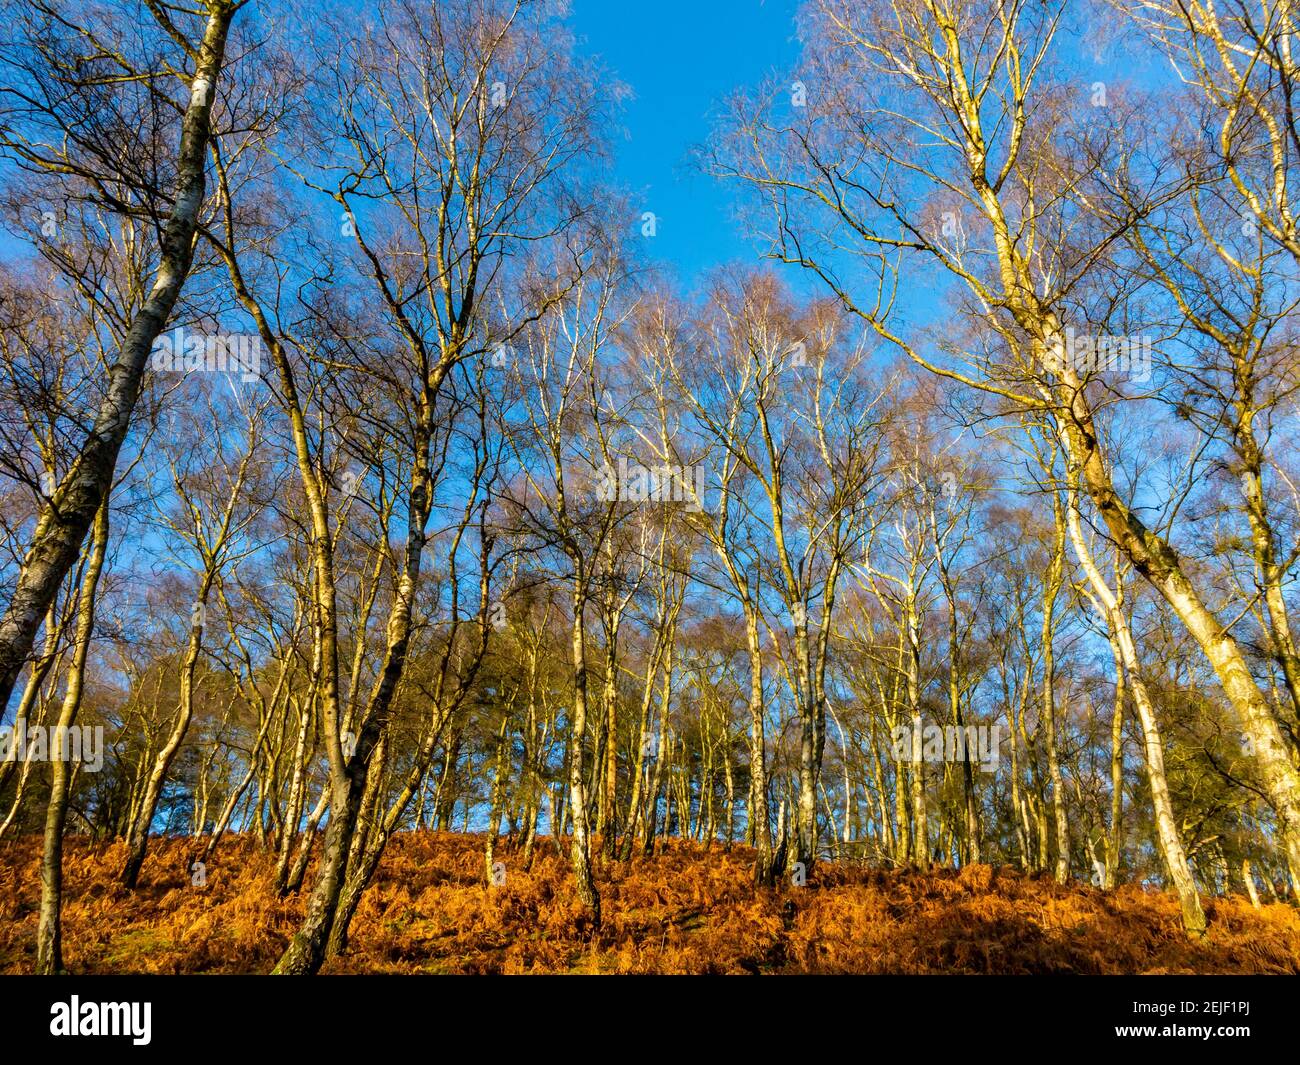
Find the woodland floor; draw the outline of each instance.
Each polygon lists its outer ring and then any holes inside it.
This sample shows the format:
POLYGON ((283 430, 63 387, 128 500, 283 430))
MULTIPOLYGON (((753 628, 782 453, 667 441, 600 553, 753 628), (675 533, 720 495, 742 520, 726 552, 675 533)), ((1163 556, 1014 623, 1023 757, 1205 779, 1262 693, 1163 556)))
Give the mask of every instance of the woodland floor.
MULTIPOLYGON (((1158 973, 1300 974, 1300 911, 1277 903, 1254 910, 1243 897, 1207 900, 1209 934, 1195 945, 1180 935, 1175 897, 1129 885, 1109 893, 982 865, 925 874, 819 864, 805 887, 758 892, 751 886, 749 851, 670 841, 663 853, 598 869, 606 925, 592 938, 583 919, 565 860, 544 839, 530 870, 519 868, 519 854, 497 853, 507 868, 503 886, 484 887, 481 836, 425 833, 395 835, 352 925, 350 951, 324 968, 335 973, 1158 973)), ((64 954, 69 970, 79 973, 256 973, 269 971, 301 918, 303 898, 277 899, 271 887, 275 859, 248 839, 230 837, 207 865, 206 887, 190 884, 191 840, 154 840, 136 893, 115 884, 124 846, 69 839, 65 856, 64 954)), ((31 972, 37 923, 39 837, 0 844, 0 973, 31 972)))

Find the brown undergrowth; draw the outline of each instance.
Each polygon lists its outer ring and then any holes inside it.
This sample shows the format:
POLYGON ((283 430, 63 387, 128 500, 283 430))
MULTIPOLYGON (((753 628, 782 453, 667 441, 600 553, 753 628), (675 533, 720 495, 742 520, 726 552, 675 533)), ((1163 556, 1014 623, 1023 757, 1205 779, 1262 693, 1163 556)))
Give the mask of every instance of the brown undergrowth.
MULTIPOLYGON (((349 953, 325 966, 333 973, 1269 973, 1300 974, 1300 912, 1277 903, 1254 910, 1244 898, 1207 899, 1208 935, 1196 944, 1181 936, 1175 897, 1128 885, 1110 893, 983 866, 921 874, 820 864, 806 886, 759 892, 750 885, 750 852, 671 840, 658 855, 599 867, 605 925, 594 937, 585 923, 564 858, 545 840, 529 870, 509 848, 498 853, 506 868, 504 885, 483 886, 481 836, 426 833, 395 835, 353 923, 349 953)), ((137 892, 124 891, 113 879, 124 857, 122 845, 69 840, 65 861, 64 954, 70 970, 81 973, 256 973, 269 971, 301 917, 303 898, 278 899, 272 889, 274 858, 249 838, 225 839, 206 869, 206 886, 191 885, 192 842, 178 839, 154 840, 137 892)), ((37 923, 39 838, 0 844, 0 973, 31 972, 37 923)))

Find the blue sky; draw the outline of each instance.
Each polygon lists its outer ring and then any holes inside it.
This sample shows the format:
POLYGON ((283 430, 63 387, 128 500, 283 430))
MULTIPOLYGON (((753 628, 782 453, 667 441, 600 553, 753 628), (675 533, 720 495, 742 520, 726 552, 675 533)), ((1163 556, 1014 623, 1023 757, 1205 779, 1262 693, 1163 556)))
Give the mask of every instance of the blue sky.
MULTIPOLYGON (((756 85, 771 73, 793 71, 799 52, 794 20, 799 0, 663 0, 635 3, 618 0, 572 0, 570 22, 582 52, 596 56, 634 93, 621 113, 622 134, 615 143, 615 182, 628 190, 639 209, 656 213, 659 230, 648 246, 652 260, 670 264, 683 287, 690 290, 713 266, 738 260, 755 261, 757 245, 740 231, 733 214, 733 189, 693 169, 689 157, 692 147, 706 141, 716 104, 734 89, 756 85)), ((629 221, 639 229, 639 217, 629 221)))

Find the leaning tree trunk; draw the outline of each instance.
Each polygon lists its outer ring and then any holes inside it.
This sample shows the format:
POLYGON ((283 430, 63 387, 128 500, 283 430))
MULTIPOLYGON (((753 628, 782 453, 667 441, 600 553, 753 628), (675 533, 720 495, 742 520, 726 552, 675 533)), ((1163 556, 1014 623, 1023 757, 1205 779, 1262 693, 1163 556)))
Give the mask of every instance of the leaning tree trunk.
POLYGON ((0 621, 0 706, 6 706, 29 655, 37 632, 61 584, 78 557, 89 528, 110 489, 119 452, 127 434, 153 344, 165 326, 191 268, 195 234, 205 191, 205 167, 210 135, 211 112, 223 60, 228 30, 237 6, 224 0, 210 0, 204 36, 195 52, 195 68, 190 97, 183 116, 173 206, 161 233, 158 269, 149 292, 129 326, 92 425, 70 469, 40 513, 30 546, 22 562, 15 591, 0 621))
MULTIPOLYGON (((146 854, 149 834, 168 772, 185 738, 194 710, 194 681, 197 664, 202 648, 204 617, 201 609, 192 624, 180 677, 180 704, 168 738, 157 755, 148 776, 142 800, 128 832, 127 857, 119 879, 125 887, 135 889, 146 854)), ((201 608, 205 602, 215 572, 211 563, 201 582, 198 599, 201 608)))
POLYGON ((1095 565, 1082 534, 1076 499, 1071 486, 1069 506, 1069 532, 1075 551, 1099 605, 1107 617, 1111 641, 1130 683, 1143 735, 1145 756, 1159 847, 1169 876, 1179 897, 1184 927, 1188 935, 1197 938, 1206 934, 1206 920, 1177 827, 1164 766, 1163 746, 1153 703, 1140 672, 1139 663, 1130 628, 1117 598, 1095 565))
MULTIPOLYGON (((42 689, 57 657, 66 621, 60 619, 56 603, 52 603, 45 620, 44 646, 41 654, 29 672, 14 718, 10 723, 11 731, 16 732, 25 726, 32 709, 37 704, 42 689)), ((0 794, 4 793, 9 780, 18 762, 7 759, 0 760, 0 794)))
MULTIPOLYGON (((1242 647, 1205 603, 1172 546, 1147 527, 1119 495, 1103 457, 1092 411, 1079 379, 1070 366, 1064 366, 1060 374, 1065 397, 1060 404, 1058 433, 1071 463, 1082 473, 1084 486, 1113 539, 1138 572, 1163 596, 1203 652, 1240 722, 1244 741, 1249 745, 1270 803, 1278 816, 1278 833, 1293 879, 1300 878, 1300 769, 1294 764, 1275 713, 1254 678, 1242 647)), ((1059 322, 1052 316, 1039 323, 1039 334, 1034 340, 1036 358, 1043 362, 1049 337, 1060 335, 1059 322)))
POLYGON ((313 975, 325 958, 329 935, 344 884, 346 861, 366 787, 368 760, 354 757, 348 762, 342 781, 335 781, 331 791, 330 818, 326 830, 323 853, 303 923, 272 971, 276 975, 313 975))

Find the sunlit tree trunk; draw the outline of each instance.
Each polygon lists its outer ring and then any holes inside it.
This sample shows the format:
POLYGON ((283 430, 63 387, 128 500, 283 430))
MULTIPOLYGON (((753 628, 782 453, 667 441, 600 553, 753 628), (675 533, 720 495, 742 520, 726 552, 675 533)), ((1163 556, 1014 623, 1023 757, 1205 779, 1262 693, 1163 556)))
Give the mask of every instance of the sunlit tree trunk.
POLYGON ((590 852, 587 796, 584 775, 585 770, 584 747, 587 728, 587 683, 585 609, 585 599, 576 586, 572 594, 571 660, 574 687, 572 716, 569 729, 570 759, 568 780, 570 816, 572 824, 571 857, 578 894, 594 926, 599 928, 601 920, 600 897, 594 881, 590 852))
POLYGON ((1178 831, 1164 767, 1164 752, 1155 710, 1140 672, 1140 667, 1130 629, 1116 596, 1096 566, 1082 533, 1074 490, 1070 485, 1069 532, 1076 555, 1087 576, 1095 600, 1108 620, 1111 639, 1117 648, 1133 692, 1134 701, 1142 728, 1147 769, 1157 833, 1157 839, 1167 872, 1180 899, 1184 928, 1191 937, 1203 936, 1206 930, 1206 921, 1178 831))
POLYGON ((161 231, 158 266, 151 288, 131 321, 116 360, 109 371, 104 395, 74 463, 43 508, 19 571, 16 587, 0 621, 0 706, 7 705, 19 675, 25 666, 38 630, 64 578, 75 563, 87 533, 112 484, 118 454, 129 429, 150 353, 157 338, 165 327, 190 272, 198 223, 205 192, 205 167, 213 108, 230 25, 238 6, 225 0, 206 0, 207 17, 203 37, 192 49, 194 72, 190 82, 190 96, 183 114, 171 211, 161 231))
POLYGON ((50 747, 51 765, 51 784, 47 806, 41 874, 41 894, 37 943, 36 973, 48 975, 61 972, 64 967, 61 938, 62 870, 63 838, 72 769, 65 744, 68 731, 74 727, 82 697, 87 655, 93 634, 97 591, 105 560, 109 531, 109 504, 107 496, 95 516, 88 564, 82 578, 72 656, 67 678, 65 694, 50 747))
POLYGON ((1053 510, 1055 521, 1055 535, 1047 573, 1043 581, 1042 640, 1043 673, 1042 708, 1056 842, 1055 880, 1063 885, 1068 882, 1070 863, 1070 840, 1063 781, 1060 763, 1057 735, 1055 653, 1055 608, 1063 582, 1065 530, 1065 518, 1058 494, 1053 492, 1053 510))

